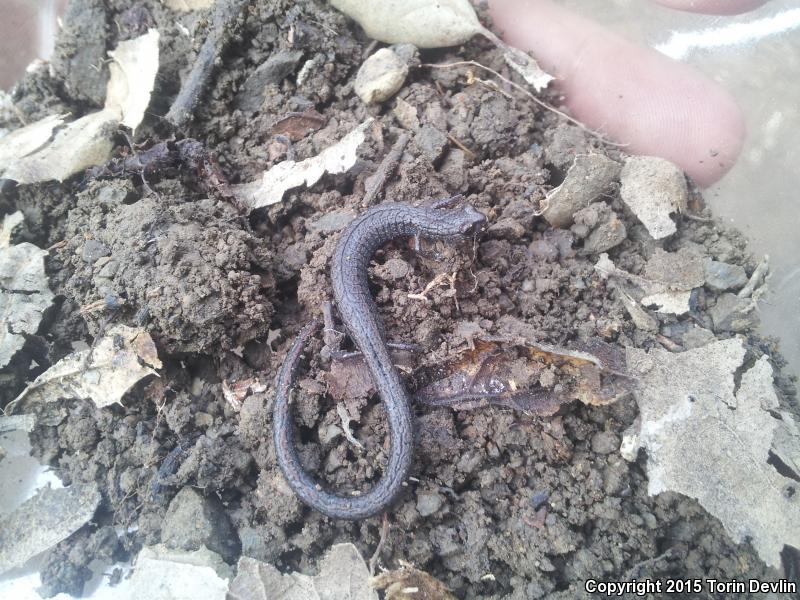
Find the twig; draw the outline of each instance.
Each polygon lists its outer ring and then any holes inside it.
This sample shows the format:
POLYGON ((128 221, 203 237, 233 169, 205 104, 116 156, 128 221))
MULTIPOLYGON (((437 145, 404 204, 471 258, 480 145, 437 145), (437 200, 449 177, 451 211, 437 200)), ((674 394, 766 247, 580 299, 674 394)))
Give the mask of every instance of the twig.
POLYGON ((624 147, 629 144, 613 142, 609 140, 601 134, 593 130, 581 122, 538 98, 522 86, 505 77, 493 69, 475 61, 469 60, 442 64, 430 63, 423 63, 419 67, 444 69, 462 66, 473 66, 487 71, 526 96, 532 101, 547 110, 563 118, 577 126, 602 142, 606 144, 618 147, 624 147))
POLYGON ((683 217, 697 222, 708 223, 714 222, 714 219, 709 217, 704 217, 697 215, 693 214, 686 212, 688 213, 681 213, 683 217))
POLYGON ((388 536, 389 526, 388 514, 384 512, 380 538, 375 551, 369 562, 369 567, 370 575, 374 577, 376 567, 382 550, 388 536))
POLYGON ((365 192, 363 203, 366 207, 372 205, 375 200, 384 187, 388 179, 394 172, 410 139, 409 133, 402 133, 389 152, 384 158, 376 171, 366 179, 365 186, 365 192))
POLYGON ((472 151, 463 143, 448 132, 446 136, 448 140, 459 148, 466 154, 469 156, 470 160, 474 160, 476 158, 476 154, 472 151))
POLYGON ((192 117, 197 104, 207 85, 217 59, 222 53, 229 42, 234 37, 236 26, 236 21, 251 0, 219 0, 215 6, 212 27, 198 53, 191 71, 184 82, 175 100, 166 116, 166 120, 178 129, 182 128, 192 117))

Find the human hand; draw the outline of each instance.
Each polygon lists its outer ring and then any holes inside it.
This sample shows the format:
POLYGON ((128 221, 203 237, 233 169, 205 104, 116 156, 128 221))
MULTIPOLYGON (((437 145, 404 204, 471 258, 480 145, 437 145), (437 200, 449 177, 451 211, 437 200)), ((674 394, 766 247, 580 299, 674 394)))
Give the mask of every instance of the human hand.
MULTIPOLYGON (((556 86, 564 95, 566 105, 574 116, 591 128, 603 132, 616 142, 623 143, 627 153, 660 156, 677 164, 701 186, 708 186, 716 182, 733 166, 741 151, 745 135, 743 114, 732 95, 715 82, 690 66, 673 60, 650 48, 640 46, 548 0, 489 0, 489 10, 497 28, 507 42, 524 50, 530 50, 541 66, 557 78, 556 86)), ((660 4, 676 9, 713 14, 734 14, 754 9, 767 0, 654 0, 660 4)))

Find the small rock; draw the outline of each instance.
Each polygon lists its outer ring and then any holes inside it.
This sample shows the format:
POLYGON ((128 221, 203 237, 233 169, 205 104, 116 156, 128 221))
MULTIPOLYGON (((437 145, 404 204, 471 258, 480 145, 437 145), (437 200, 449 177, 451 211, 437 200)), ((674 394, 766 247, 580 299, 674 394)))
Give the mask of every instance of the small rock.
POLYGON ((620 291, 620 297, 626 310, 637 328, 644 331, 654 332, 658 331, 658 327, 659 323, 657 319, 650 314, 632 298, 624 292, 620 291))
POLYGON ((748 279, 745 271, 742 266, 711 260, 707 260, 705 264, 705 285, 712 290, 722 292, 731 289, 738 289, 742 287, 746 284, 748 279))
POLYGON ((738 332, 742 332, 752 328, 757 324, 758 318, 756 314, 751 300, 742 298, 730 293, 725 293, 718 298, 715 306, 710 309, 710 314, 713 321, 715 331, 719 332, 723 331, 738 332))
POLYGON ((85 242, 82 251, 82 259, 89 264, 93 264, 98 260, 103 257, 109 256, 111 253, 109 248, 104 244, 95 240, 91 239, 85 242))
POLYGON ((438 171, 445 181, 447 185, 447 189, 454 191, 466 192, 469 186, 468 181, 466 163, 466 157, 463 151, 457 148, 451 148, 447 153, 438 171))
POLYGON ((595 154, 577 156, 573 164, 569 169, 563 183, 548 194, 545 201, 545 208, 543 215, 551 226, 561 228, 569 227, 573 222, 573 214, 588 205, 609 188, 618 177, 621 165, 603 155, 595 154))
POLYGON ((447 135, 435 127, 429 126, 423 126, 417 133, 414 138, 415 144, 432 163, 437 161, 441 157, 448 142, 447 135))
POLYGON ((298 272, 305 266, 308 260, 308 250, 305 242, 299 242, 288 246, 281 256, 283 262, 291 272, 298 272))
POLYGON ((366 59, 357 73, 354 85, 354 90, 361 100, 367 104, 383 102, 395 94, 403 85, 408 74, 408 66, 395 52, 387 48, 382 48, 366 59))
POLYGON ((656 248, 654 253, 645 266, 644 276, 651 281, 666 284, 670 289, 687 291, 702 286, 705 280, 705 276, 703 264, 705 260, 701 249, 694 245, 687 245, 674 252, 667 252, 660 248, 656 248))
POLYGON ((309 228, 315 231, 323 233, 331 233, 339 231, 345 228, 356 216, 352 210, 345 209, 334 210, 327 213, 315 221, 309 224, 309 228))
POLYGON ((420 124, 417 109, 409 103, 398 97, 395 107, 392 111, 399 124, 405 129, 412 131, 419 129, 420 124))
POLYGON ((254 71, 245 81, 236 98, 236 106, 245 111, 255 111, 260 108, 264 100, 266 86, 273 84, 278 84, 295 69, 302 57, 302 51, 294 51, 280 50, 271 56, 254 71))
POLYGON ((412 270, 408 262, 399 258, 389 258, 386 262, 375 269, 375 274, 380 278, 386 281, 394 281, 407 277, 412 270))
POLYGON ((532 241, 529 247, 529 251, 536 259, 551 262, 557 260, 559 257, 559 252, 557 247, 550 240, 544 239, 532 241))
POLYGON ((552 135, 552 139, 545 149, 545 160, 559 169, 565 169, 572 165, 577 155, 588 154, 588 147, 586 135, 583 129, 566 123, 562 123, 554 131, 552 135))
POLYGON ((620 440, 616 435, 610 432, 602 431, 594 434, 591 440, 591 447, 593 451, 599 454, 607 455, 616 452, 620 446, 620 440))
POLYGON ((583 249, 583 254, 598 254, 607 251, 623 242, 627 237, 627 232, 624 224, 607 204, 599 202, 578 211, 573 215, 577 226, 583 224, 593 229, 585 239, 583 249), (590 215, 584 215, 587 211, 590 215))
POLYGON ((319 440, 322 445, 327 445, 331 441, 343 433, 341 428, 334 424, 330 424, 319 428, 319 440))
POLYGON ((232 563, 239 555, 241 546, 238 536, 219 501, 212 497, 206 498, 193 488, 184 487, 172 500, 167 510, 161 533, 161 542, 172 549, 200 550, 203 546, 221 555, 228 563, 232 563))
POLYGON ((510 241, 515 241, 521 238, 526 233, 524 228, 516 219, 501 218, 490 226, 487 231, 487 237, 495 239, 506 239, 510 241))
POLYGON ((427 517, 437 512, 442 507, 444 500, 442 496, 435 492, 420 492, 417 496, 417 501, 416 506, 417 510, 422 517, 427 517))
POLYGON ((620 175, 621 187, 620 194, 623 201, 643 224, 654 239, 661 239, 674 233, 678 229, 669 214, 687 210, 688 190, 683 172, 674 164, 664 159, 650 156, 636 156, 627 159, 620 175))
POLYGON ((709 330, 695 325, 687 330, 683 335, 681 339, 683 345, 687 350, 702 347, 716 341, 716 336, 709 330))

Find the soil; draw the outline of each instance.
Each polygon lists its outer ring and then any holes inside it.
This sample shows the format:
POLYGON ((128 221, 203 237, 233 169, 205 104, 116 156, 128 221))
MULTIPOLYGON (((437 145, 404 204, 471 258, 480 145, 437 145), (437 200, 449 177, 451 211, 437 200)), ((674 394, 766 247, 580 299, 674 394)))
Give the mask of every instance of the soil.
MULTIPOLYGON (((477 331, 490 337, 510 322, 540 342, 570 347, 599 338, 618 347, 690 346, 689 325, 698 324, 720 339, 734 334, 715 330, 709 313, 722 293, 701 287, 688 317, 657 314, 658 331, 637 329, 616 292, 593 271, 598 255, 586 246, 593 219, 566 230, 553 229, 535 214, 546 192, 561 182, 575 155, 592 151, 620 160, 620 152, 528 101, 467 80, 465 69, 414 69, 397 97, 408 105, 400 116, 394 101, 366 107, 352 91, 355 72, 374 47, 358 26, 321 1, 250 3, 238 34, 221 57, 190 125, 176 133, 163 118, 212 21, 205 13, 174 13, 158 2, 73 0, 51 69, 29 72, 11 94, 27 122, 57 111, 83 115, 102 101, 94 58, 152 24, 160 29, 161 68, 148 116, 135 137, 144 148, 177 135, 202 141, 230 183, 248 182, 279 161, 312 157, 370 116, 377 120, 353 170, 287 193, 282 203, 245 215, 226 195, 208 186, 199 170, 177 167, 149 174, 100 179, 81 174, 66 182, 23 186, 3 192, 3 211, 23 210, 30 240, 51 251, 46 268, 59 302, 9 370, 0 406, 20 392, 28 379, 117 322, 147 329, 164 364, 160 377, 137 384, 121 405, 98 409, 90 401, 65 402, 66 416, 31 433, 35 454, 68 483, 93 480, 101 486, 103 504, 94 521, 49 552, 43 572, 46 594, 81 593, 90 561, 133 557, 141 546, 160 542, 169 503, 184 487, 198 490, 228 516, 241 543, 239 552, 287 570, 311 571, 330 544, 351 540, 369 558, 379 543, 381 518, 352 523, 331 521, 299 504, 277 469, 271 439, 272 382, 296 331, 331 298, 327 267, 340 231, 364 206, 364 185, 401 134, 412 136, 381 198, 412 203, 460 194, 490 218, 491 227, 472 253, 437 247, 419 255, 404 240, 388 245, 376 258, 372 287, 389 338, 421 347, 410 359, 415 369, 433 368, 460 355, 477 331), (289 113, 311 108, 324 117, 323 124, 287 141, 271 128, 289 113), (240 404, 226 400, 224 389, 245 380, 258 380, 240 404), (414 298, 436 275, 459 270, 454 284, 434 287, 424 299, 414 298), (126 532, 118 543, 108 534, 114 526, 126 532), (93 42, 76 53, 84 34, 93 42)), ((418 442, 413 477, 392 514, 380 563, 393 568, 403 559, 439 578, 460 598, 573 598, 586 578, 621 580, 650 577, 778 578, 748 546, 731 543, 722 526, 693 500, 671 493, 648 497, 644 456, 627 463, 618 452, 622 433, 638 415, 631 395, 605 407, 571 403, 547 418, 491 406, 467 410, 417 405, 418 442)), ((361 393, 344 401, 353 434, 366 448, 360 452, 345 438, 336 404, 325 395, 331 361, 319 357, 321 341, 313 346, 296 398, 296 419, 306 468, 338 490, 366 489, 378 478, 387 453, 384 409, 365 383, 361 393)), ((657 251, 690 248, 716 260, 756 268, 742 237, 712 221, 680 218, 677 234, 657 244, 623 207, 616 187, 607 194, 598 215, 617 214, 628 236, 608 253, 617 266, 639 275, 657 251)), ((487 41, 475 40, 459 48, 423 51, 421 62, 477 61, 511 77, 499 53, 487 41)), ((752 356, 768 353, 778 367, 782 359, 772 343, 746 330, 752 356)), ((778 373, 777 381, 786 409, 797 412, 793 383, 778 373)), ((702 210, 702 197, 692 190, 692 209, 702 210)), ((121 135, 116 153, 131 152, 121 135)))

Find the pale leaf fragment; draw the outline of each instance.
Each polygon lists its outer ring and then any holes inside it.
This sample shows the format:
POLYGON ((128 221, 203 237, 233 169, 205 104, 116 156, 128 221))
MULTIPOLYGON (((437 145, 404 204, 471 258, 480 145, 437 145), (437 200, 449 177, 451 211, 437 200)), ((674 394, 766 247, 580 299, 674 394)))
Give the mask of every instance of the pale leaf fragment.
POLYGON ((151 28, 146 34, 130 40, 120 42, 116 49, 108 52, 109 56, 113 59, 109 66, 110 76, 107 88, 105 108, 118 110, 122 116, 120 123, 134 131, 142 121, 150 100, 159 64, 159 31, 151 28))
POLYGON ((113 147, 111 137, 119 123, 119 114, 117 110, 104 109, 87 115, 68 124, 56 132, 53 140, 37 151, 10 162, 2 176, 22 184, 52 180, 63 181, 72 175, 93 165, 107 161, 113 147))
POLYGON ((64 126, 63 115, 52 115, 5 136, 0 141, 0 178, 10 179, 22 184, 53 180, 62 181, 91 166, 105 162, 109 159, 113 148, 112 137, 120 124, 135 128, 140 124, 149 103, 158 67, 158 30, 152 29, 138 38, 121 42, 115 50, 108 52, 112 59, 105 106, 102 110, 88 114, 64 126))
POLYGON ((283 574, 272 565, 247 557, 240 558, 236 577, 231 583, 227 596, 228 600, 332 600, 336 599, 363 600, 377 600, 378 596, 370 584, 370 576, 368 567, 355 546, 350 543, 333 545, 321 561, 319 575, 311 576, 296 572, 283 574))
POLYGON ((91 399, 99 408, 120 402, 129 388, 147 375, 157 375, 156 369, 162 367, 153 341, 144 330, 118 325, 107 331, 94 347, 76 352, 62 359, 38 377, 13 402, 14 406, 20 402, 50 402, 65 398, 91 399))
POLYGON ((690 309, 691 290, 687 291, 669 291, 652 294, 642 298, 641 303, 644 306, 656 306, 655 310, 660 313, 680 315, 687 313, 690 309))
POLYGON ((214 0, 162 0, 167 7, 178 12, 187 12, 207 9, 214 5, 214 0))
POLYGON ((130 583, 128 598, 132 600, 143 598, 150 600, 225 600, 228 583, 232 578, 231 569, 219 555, 202 546, 198 550, 190 551, 169 549, 163 545, 143 547, 137 557, 130 583))
POLYGON ((654 239, 660 239, 673 234, 678 230, 670 215, 686 211, 688 199, 688 190, 684 174, 676 164, 662 158, 650 156, 634 156, 627 159, 622 169, 620 177, 621 184, 620 195, 623 201, 645 227, 654 239))
POLYGON ((370 38, 390 44, 403 43, 413 44, 419 48, 436 48, 453 46, 464 43, 477 34, 483 35, 501 49, 505 60, 523 79, 537 91, 544 89, 554 78, 540 67, 535 59, 523 51, 508 45, 481 24, 469 0, 438 0, 434 2, 427 0, 331 0, 332 5, 358 22, 370 38))
POLYGON ((101 496, 95 483, 75 483, 67 488, 53 489, 46 487, 9 514, 0 517, 0 574, 16 567, 22 566, 27 560, 57 544, 76 531, 92 518, 101 500, 101 496))
POLYGON ((54 130, 64 122, 65 115, 50 115, 21 128, 17 129, 6 135, 0 141, 0 177, 8 178, 5 173, 12 161, 25 157, 39 149, 51 140, 54 130))
MULTIPOLYGON (((44 313, 52 304, 54 296, 50 290, 45 272, 44 258, 48 253, 27 242, 19 245, 0 247, 0 368, 4 368, 25 344, 25 335, 35 335, 44 313)), ((4 226, 4 238, 6 230, 4 226)))
POLYGON ((314 157, 298 162, 291 160, 284 161, 263 172, 261 180, 231 187, 234 194, 241 202, 251 210, 281 202, 284 194, 287 190, 304 185, 312 187, 325 173, 336 174, 343 173, 352 168, 356 161, 358 148, 364 142, 366 130, 372 125, 373 119, 370 118, 356 127, 335 144, 327 148, 314 157))
POLYGON ((749 540, 766 564, 777 567, 781 564, 780 553, 785 544, 800 548, 800 495, 796 493, 797 483, 779 473, 768 461, 776 429, 782 422, 772 414, 779 405, 774 388, 772 367, 764 356, 743 373, 737 391, 734 375, 743 365, 746 351, 741 340, 737 338, 714 342, 704 347, 676 354, 656 348, 648 352, 628 348, 629 371, 641 381, 637 396, 640 412, 639 426, 627 434, 623 445, 625 457, 634 457, 639 446, 647 451, 648 490, 651 495, 671 490, 697 499, 704 508, 719 519, 735 542, 749 540))
POLYGON ((469 0, 439 0, 435 2, 428 0, 385 0, 377 2, 373 0, 331 0, 332 5, 358 22, 369 37, 387 43, 409 43, 421 48, 434 48, 452 46, 463 43, 484 30, 469 0))

